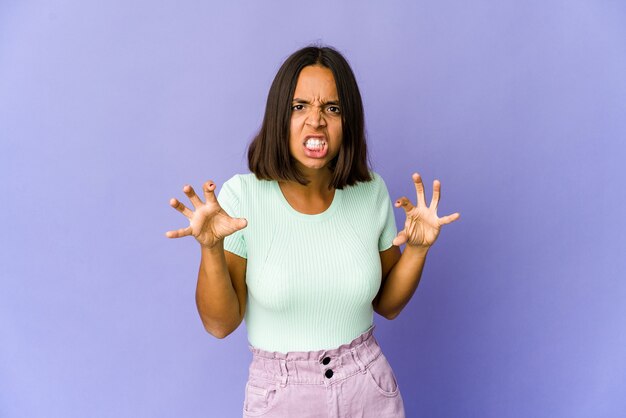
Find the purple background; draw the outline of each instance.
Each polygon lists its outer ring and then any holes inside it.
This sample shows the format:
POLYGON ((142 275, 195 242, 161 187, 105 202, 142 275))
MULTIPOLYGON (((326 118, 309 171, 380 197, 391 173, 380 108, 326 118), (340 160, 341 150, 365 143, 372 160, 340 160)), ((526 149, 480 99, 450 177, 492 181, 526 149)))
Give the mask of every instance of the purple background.
MULTIPOLYGON (((184 199, 181 186, 212 179, 221 184, 236 172, 246 172, 245 147, 260 125, 268 87, 279 65, 292 51, 317 40, 334 46, 348 56, 363 93, 373 167, 386 179, 392 198, 415 195, 409 174, 417 170, 424 176, 429 202, 434 177, 442 181, 440 216, 459 211, 462 219, 445 228, 428 258, 421 285, 408 307, 394 322, 377 317, 377 335, 398 377, 409 417, 626 417, 626 199, 623 163, 626 151, 626 4, 622 1, 537 1, 342 2, 242 2, 62 1, 3 0, 0 4, 0 182, 2 232, 0 258, 0 417, 238 417, 250 358, 244 326, 223 341, 206 334, 196 313, 194 294, 200 251, 194 239, 167 240, 164 231, 185 226, 185 218, 168 206, 169 197, 184 199)), ((398 226, 404 222, 403 212, 396 211, 398 226)))

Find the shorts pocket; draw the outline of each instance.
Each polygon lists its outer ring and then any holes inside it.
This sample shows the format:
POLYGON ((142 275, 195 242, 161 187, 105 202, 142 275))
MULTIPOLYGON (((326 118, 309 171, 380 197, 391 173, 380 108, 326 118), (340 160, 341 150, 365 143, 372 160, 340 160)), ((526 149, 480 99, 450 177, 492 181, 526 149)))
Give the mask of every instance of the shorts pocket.
POLYGON ((384 355, 381 353, 377 358, 367 366, 367 374, 370 379, 369 379, 378 391, 378 392, 387 397, 394 397, 399 394, 399 390, 396 378, 390 365, 384 355))
POLYGON ((244 404, 244 415, 249 416, 261 416, 271 410, 275 403, 280 387, 276 382, 267 381, 262 379, 249 379, 246 385, 244 404))

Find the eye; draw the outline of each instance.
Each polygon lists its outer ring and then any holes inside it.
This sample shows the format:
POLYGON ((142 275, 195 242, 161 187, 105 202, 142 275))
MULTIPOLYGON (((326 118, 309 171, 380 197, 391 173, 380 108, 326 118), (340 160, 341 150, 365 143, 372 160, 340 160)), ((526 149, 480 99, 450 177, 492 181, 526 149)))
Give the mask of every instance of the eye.
POLYGON ((301 110, 305 107, 301 104, 297 104, 292 106, 292 110, 301 110))
POLYGON ((326 109, 332 113, 336 113, 339 114, 340 112, 340 108, 337 106, 336 106, 332 105, 334 106, 330 106, 326 109))

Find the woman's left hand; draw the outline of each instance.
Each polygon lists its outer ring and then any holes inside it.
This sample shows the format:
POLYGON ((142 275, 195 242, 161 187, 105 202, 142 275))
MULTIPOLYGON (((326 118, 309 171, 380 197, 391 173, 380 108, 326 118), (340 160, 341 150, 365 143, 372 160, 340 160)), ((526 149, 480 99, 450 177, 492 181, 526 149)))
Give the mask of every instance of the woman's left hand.
POLYGON ((392 244, 398 246, 404 244, 408 246, 419 247, 427 249, 434 244, 439 234, 442 225, 446 225, 459 219, 460 215, 458 212, 450 215, 439 218, 437 214, 437 208, 440 197, 441 185, 438 180, 434 180, 433 185, 433 194, 430 207, 426 207, 424 188, 420 175, 415 172, 412 177, 417 191, 417 206, 413 206, 410 200, 404 196, 396 201, 395 206, 404 208, 406 215, 405 228, 398 233, 392 244))

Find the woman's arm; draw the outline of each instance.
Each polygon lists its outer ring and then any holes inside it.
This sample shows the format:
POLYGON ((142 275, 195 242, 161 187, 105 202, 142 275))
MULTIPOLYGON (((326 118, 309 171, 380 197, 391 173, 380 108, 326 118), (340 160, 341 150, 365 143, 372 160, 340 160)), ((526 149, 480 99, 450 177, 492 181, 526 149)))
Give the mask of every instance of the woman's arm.
POLYGON ((373 306, 375 311, 382 316, 390 320, 396 318, 412 297, 419 284, 425 262, 428 249, 419 249, 412 247, 406 247, 405 251, 401 254, 399 247, 394 245, 386 251, 380 252, 381 263, 383 275, 381 286, 379 291, 373 302, 373 306))
POLYGON ((212 248, 201 246, 201 258, 196 291, 196 303, 199 315, 206 330, 217 338, 224 338, 235 330, 241 323, 245 314, 247 289, 245 282, 245 276, 247 260, 241 257, 224 250, 222 241, 212 248))
POLYGON ((417 198, 417 206, 413 206, 409 199, 405 197, 397 200, 395 206, 404 208, 406 216, 405 226, 393 241, 392 247, 380 253, 382 272, 381 288, 373 302, 374 310, 386 318, 391 319, 396 318, 412 297, 420 281, 428 251, 436 240, 443 225, 456 221, 460 216, 459 212, 441 218, 437 217, 437 207, 440 199, 441 185, 437 179, 433 184, 433 194, 430 206, 426 206, 424 188, 420 175, 415 172, 412 177, 416 188, 417 198), (401 255, 398 245, 406 244, 404 251, 401 255))
POLYGON ((183 190, 193 204, 194 212, 174 198, 170 200, 170 205, 184 215, 189 221, 189 227, 166 232, 168 238, 178 238, 192 235, 201 245, 201 257, 196 294, 196 303, 203 325, 207 331, 218 338, 224 338, 236 329, 242 321, 246 306, 246 297, 247 289, 245 283, 246 259, 225 251, 223 243, 224 238, 248 226, 245 219, 230 217, 219 204, 214 193, 216 186, 211 180, 202 185, 206 202, 202 202, 190 185, 186 185, 183 190))

